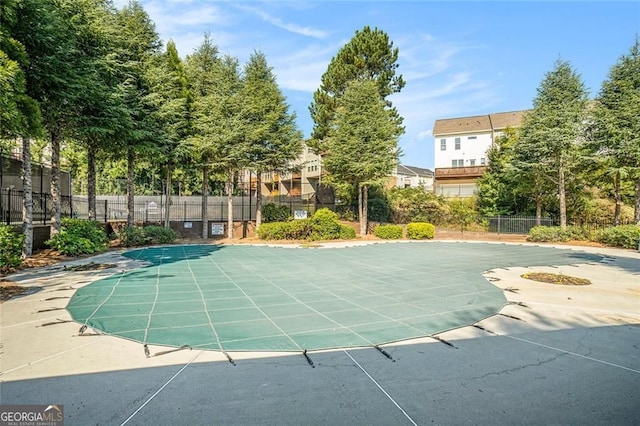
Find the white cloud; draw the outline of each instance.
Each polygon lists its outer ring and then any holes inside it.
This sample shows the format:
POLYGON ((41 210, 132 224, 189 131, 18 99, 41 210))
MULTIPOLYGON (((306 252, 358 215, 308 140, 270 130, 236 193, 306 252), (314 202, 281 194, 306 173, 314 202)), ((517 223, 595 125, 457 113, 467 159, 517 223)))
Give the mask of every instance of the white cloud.
POLYGON ((432 136, 432 129, 427 129, 429 130, 426 130, 418 132, 418 139, 421 140, 425 139, 428 137, 432 136))
POLYGON ((325 31, 308 27, 298 25, 294 23, 288 23, 284 22, 279 18, 271 15, 257 8, 236 4, 235 7, 242 10, 250 12, 258 16, 263 20, 268 23, 292 33, 314 38, 323 39, 329 36, 329 33, 325 31))

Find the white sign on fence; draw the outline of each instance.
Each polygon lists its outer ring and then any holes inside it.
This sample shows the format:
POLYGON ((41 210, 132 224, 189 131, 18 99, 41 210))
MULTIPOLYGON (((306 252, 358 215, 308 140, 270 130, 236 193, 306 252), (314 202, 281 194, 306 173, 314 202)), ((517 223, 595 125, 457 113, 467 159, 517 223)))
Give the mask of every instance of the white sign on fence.
POLYGON ((224 224, 220 223, 212 223, 211 226, 211 235, 224 235, 224 224))
POLYGON ((306 219, 307 217, 307 213, 309 213, 305 210, 295 210, 294 213, 294 219, 306 219))
POLYGON ((191 229, 192 227, 192 222, 184 222, 184 228, 187 229, 191 229))

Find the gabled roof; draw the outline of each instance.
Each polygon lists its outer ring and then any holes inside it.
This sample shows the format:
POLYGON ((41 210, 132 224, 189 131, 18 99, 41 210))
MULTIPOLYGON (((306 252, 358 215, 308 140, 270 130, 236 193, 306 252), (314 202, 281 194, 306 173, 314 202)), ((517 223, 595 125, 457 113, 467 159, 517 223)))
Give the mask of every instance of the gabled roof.
POLYGON ((508 112, 492 113, 484 115, 436 120, 434 126, 433 133, 434 137, 441 135, 486 132, 502 130, 508 127, 519 127, 521 123, 526 110, 508 112))
POLYGON ((416 175, 422 177, 434 177, 434 172, 428 169, 411 166, 401 165, 397 165, 397 174, 408 175, 416 175))

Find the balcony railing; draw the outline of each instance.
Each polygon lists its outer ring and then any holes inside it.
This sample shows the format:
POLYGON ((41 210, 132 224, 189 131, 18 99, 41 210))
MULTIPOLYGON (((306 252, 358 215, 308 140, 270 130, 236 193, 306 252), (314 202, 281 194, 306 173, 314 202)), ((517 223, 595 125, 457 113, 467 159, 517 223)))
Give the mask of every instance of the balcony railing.
POLYGON ((472 167, 461 167, 439 168, 435 168, 435 175, 436 179, 449 178, 474 178, 482 176, 486 170, 488 166, 474 166, 472 167))

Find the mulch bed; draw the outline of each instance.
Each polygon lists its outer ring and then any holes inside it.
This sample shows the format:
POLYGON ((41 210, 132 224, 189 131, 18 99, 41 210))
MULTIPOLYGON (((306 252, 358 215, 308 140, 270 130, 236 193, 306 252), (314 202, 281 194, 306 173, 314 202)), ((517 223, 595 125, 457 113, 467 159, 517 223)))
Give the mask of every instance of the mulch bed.
POLYGON ((546 273, 542 272, 533 272, 529 273, 526 273, 520 276, 523 278, 535 281, 559 285, 574 286, 582 286, 591 284, 591 280, 566 275, 562 274, 546 273))

